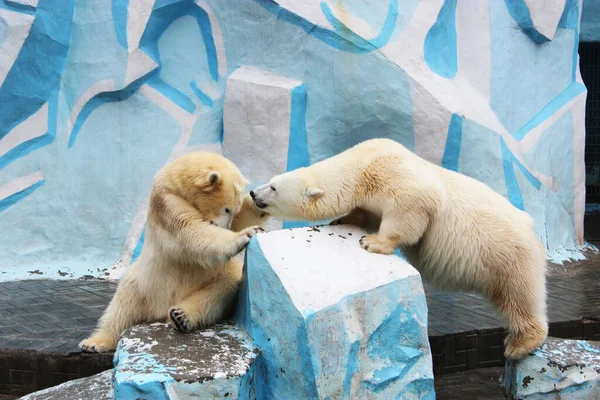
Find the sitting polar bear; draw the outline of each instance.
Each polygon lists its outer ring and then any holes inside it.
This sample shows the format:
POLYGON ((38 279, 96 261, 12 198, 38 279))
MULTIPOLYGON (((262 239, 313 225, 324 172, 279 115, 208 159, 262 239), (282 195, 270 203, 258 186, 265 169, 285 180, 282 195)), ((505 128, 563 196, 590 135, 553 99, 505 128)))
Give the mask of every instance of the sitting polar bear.
POLYGON ((121 279, 114 297, 100 320, 98 328, 94 334, 79 344, 84 351, 99 352, 115 350, 121 331, 135 324, 143 322, 170 321, 178 331, 187 332, 198 327, 215 323, 233 307, 242 273, 242 261, 234 258, 261 228, 249 224, 262 225, 268 217, 265 212, 257 209, 249 196, 243 197, 246 180, 235 165, 228 160, 214 153, 197 152, 186 155, 163 167, 155 176, 150 198, 145 241, 139 259, 132 264, 121 279))
POLYGON ((359 245, 372 253, 391 254, 397 246, 402 248, 409 261, 419 270, 424 278, 443 288, 481 292, 494 304, 509 324, 509 334, 505 342, 505 358, 519 359, 539 346, 547 336, 547 324, 545 295, 545 249, 536 235, 532 218, 510 204, 507 200, 479 181, 433 164, 417 156, 400 144, 388 139, 374 139, 363 142, 340 154, 306 168, 295 170, 272 178, 270 182, 249 192, 257 206, 275 217, 311 221, 325 220, 345 215, 332 223, 347 223, 361 226, 365 229, 377 219, 378 232, 362 238, 359 245))

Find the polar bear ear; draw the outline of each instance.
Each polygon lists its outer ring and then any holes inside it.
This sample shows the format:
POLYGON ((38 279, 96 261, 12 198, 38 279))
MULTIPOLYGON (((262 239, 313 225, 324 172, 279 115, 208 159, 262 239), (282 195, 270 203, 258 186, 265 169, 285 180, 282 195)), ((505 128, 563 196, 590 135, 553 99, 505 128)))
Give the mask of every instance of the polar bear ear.
POLYGON ((204 191, 210 191, 220 182, 221 178, 220 173, 216 171, 212 171, 205 177, 201 177, 203 178, 198 179, 197 184, 200 189, 204 191))
POLYGON ((250 184, 251 183, 250 180, 249 180, 245 177, 243 177, 243 184, 246 186, 250 184))
POLYGON ((314 187, 307 187, 305 193, 306 197, 311 198, 317 198, 323 195, 324 193, 324 191, 318 188, 314 187))
POLYGON ((242 186, 237 183, 234 184, 235 189, 238 194, 243 195, 245 191, 245 186, 242 186))

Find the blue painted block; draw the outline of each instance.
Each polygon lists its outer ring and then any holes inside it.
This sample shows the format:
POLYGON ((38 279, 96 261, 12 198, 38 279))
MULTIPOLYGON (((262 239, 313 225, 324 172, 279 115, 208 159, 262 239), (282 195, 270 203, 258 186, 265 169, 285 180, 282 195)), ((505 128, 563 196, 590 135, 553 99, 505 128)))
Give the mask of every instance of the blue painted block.
POLYGON ((370 254, 362 249, 358 242, 364 231, 352 226, 327 226, 278 231, 260 235, 251 241, 246 254, 246 276, 240 294, 237 318, 251 336, 261 352, 257 359, 256 378, 253 383, 258 398, 320 399, 379 398, 405 398, 434 399, 432 361, 427 332, 427 308, 420 276, 416 270, 399 257, 370 254))
POLYGON ((568 340, 549 338, 540 348, 521 360, 507 362, 505 369, 505 385, 512 399, 533 400, 556 399, 600 399, 600 342, 596 342, 577 340, 568 340))
POLYGON ((236 398, 248 399, 253 397, 249 382, 252 380, 257 349, 250 343, 248 336, 238 328, 230 325, 217 325, 212 328, 187 334, 180 334, 166 324, 158 323, 150 325, 141 325, 130 328, 123 333, 114 357, 114 396, 115 400, 146 399, 172 399, 195 398, 207 399, 236 398))

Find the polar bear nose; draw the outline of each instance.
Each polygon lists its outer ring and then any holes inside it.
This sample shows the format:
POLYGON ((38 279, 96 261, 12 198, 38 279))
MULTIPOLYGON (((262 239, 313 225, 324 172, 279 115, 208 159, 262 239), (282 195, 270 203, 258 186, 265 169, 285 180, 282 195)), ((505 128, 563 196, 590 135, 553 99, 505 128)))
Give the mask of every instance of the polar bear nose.
POLYGON ((254 199, 256 195, 255 195, 254 191, 250 191, 249 193, 251 198, 254 199))

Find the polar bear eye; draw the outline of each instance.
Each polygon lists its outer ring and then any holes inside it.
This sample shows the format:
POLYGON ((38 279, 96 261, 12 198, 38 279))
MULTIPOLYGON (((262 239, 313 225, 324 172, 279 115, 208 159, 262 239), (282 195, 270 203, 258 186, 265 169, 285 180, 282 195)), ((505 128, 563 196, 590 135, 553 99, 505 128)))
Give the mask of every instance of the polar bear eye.
POLYGON ((225 213, 230 214, 231 212, 232 211, 228 208, 225 208, 225 213))
POLYGON ((276 191, 276 188, 275 187, 271 185, 270 188, 272 191, 276 191))

